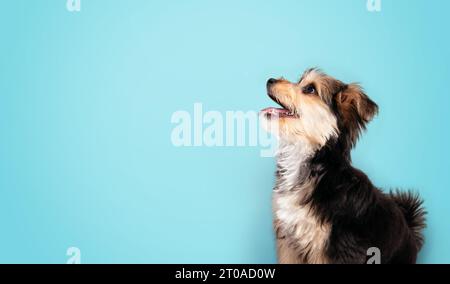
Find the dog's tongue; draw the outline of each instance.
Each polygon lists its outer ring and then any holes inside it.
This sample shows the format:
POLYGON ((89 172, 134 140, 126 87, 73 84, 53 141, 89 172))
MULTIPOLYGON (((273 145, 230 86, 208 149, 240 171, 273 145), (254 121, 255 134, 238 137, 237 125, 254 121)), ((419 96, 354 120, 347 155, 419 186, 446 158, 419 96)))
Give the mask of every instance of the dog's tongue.
POLYGON ((287 114, 290 112, 287 110, 282 108, 268 107, 270 108, 266 108, 261 111, 261 112, 269 114, 271 114, 275 115, 275 114, 279 115, 283 114, 287 114))

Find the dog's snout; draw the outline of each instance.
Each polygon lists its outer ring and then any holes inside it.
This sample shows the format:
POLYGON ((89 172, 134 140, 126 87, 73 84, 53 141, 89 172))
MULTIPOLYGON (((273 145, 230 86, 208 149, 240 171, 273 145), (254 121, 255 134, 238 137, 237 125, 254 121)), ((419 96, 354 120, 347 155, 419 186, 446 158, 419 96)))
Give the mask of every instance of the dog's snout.
POLYGON ((276 83, 277 80, 272 78, 270 78, 267 82, 267 87, 269 87, 275 83, 276 83))

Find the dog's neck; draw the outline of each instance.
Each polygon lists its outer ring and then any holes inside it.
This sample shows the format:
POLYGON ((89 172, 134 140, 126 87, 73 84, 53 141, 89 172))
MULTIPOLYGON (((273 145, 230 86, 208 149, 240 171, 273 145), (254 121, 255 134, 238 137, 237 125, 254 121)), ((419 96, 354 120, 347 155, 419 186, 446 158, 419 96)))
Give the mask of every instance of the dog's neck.
POLYGON ((339 167, 343 164, 350 164, 350 157, 347 152, 341 150, 336 140, 329 140, 325 146, 319 148, 304 141, 299 141, 294 143, 280 140, 277 155, 277 180, 275 190, 280 192, 296 190, 300 190, 306 186, 310 186, 319 180, 322 174, 328 169, 339 167))
POLYGON ((291 190, 302 183, 306 181, 310 174, 310 166, 309 168, 310 161, 316 151, 312 146, 307 143, 300 141, 294 143, 280 140, 279 147, 277 153, 277 178, 276 191, 287 191, 291 190))

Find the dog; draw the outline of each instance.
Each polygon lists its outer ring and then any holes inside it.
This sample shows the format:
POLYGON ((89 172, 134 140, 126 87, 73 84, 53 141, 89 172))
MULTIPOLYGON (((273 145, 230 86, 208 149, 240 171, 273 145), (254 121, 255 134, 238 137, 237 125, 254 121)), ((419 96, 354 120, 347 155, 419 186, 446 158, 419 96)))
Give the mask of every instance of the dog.
POLYGON ((314 68, 306 71, 298 82, 291 82, 283 78, 267 80, 267 95, 282 108, 267 108, 261 111, 263 124, 267 131, 275 133, 279 139, 279 148, 276 155, 277 159, 276 182, 273 193, 274 228, 276 238, 278 262, 282 264, 362 264, 367 262, 369 248, 379 248, 381 263, 392 264, 400 263, 411 264, 416 262, 417 255, 424 242, 422 231, 425 227, 425 212, 422 201, 416 193, 393 191, 386 193, 375 187, 365 174, 352 166, 351 151, 363 130, 378 112, 378 105, 369 98, 359 84, 346 84, 314 68))

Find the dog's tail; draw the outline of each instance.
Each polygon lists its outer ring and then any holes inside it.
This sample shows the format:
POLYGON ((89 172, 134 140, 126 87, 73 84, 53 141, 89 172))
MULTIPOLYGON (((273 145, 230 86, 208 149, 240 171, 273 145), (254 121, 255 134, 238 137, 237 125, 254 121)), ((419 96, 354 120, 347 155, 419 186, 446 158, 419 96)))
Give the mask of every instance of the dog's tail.
POLYGON ((423 201, 417 193, 409 192, 401 192, 397 190, 397 191, 390 193, 391 197, 402 210, 408 225, 412 232, 417 245, 417 249, 420 250, 423 245, 424 241, 424 237, 422 231, 426 227, 425 218, 426 212, 423 207, 423 201))

